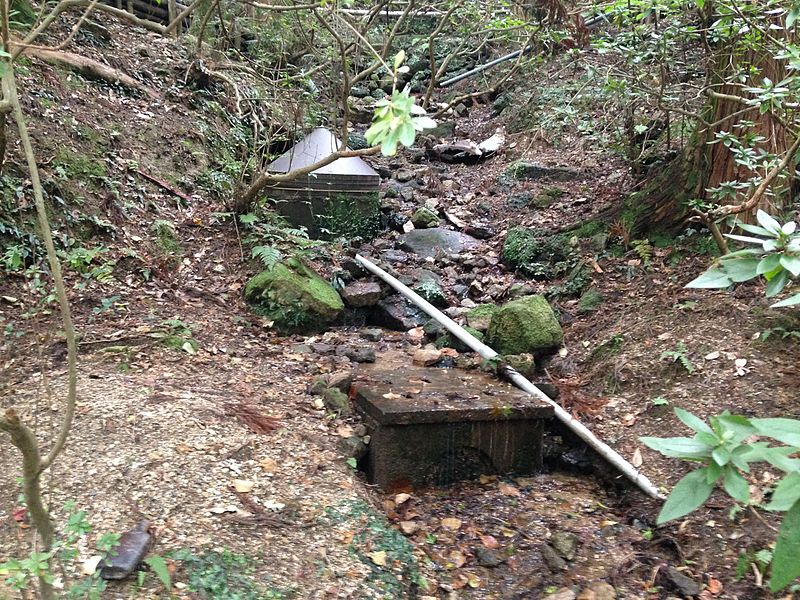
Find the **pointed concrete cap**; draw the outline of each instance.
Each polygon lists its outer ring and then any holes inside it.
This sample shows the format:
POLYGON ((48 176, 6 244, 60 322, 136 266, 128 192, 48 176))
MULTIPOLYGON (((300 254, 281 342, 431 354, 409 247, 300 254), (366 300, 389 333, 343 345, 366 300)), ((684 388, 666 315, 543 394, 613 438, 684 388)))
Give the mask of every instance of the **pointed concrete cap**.
MULTIPOLYGON (((268 168, 268 172, 284 173, 308 166, 328 156, 341 147, 341 143, 331 131, 323 127, 318 127, 296 145, 270 164, 268 168)), ((347 158, 340 158, 328 165, 314 171, 314 175, 349 176, 379 178, 378 174, 372 167, 359 157, 351 157, 347 158)))

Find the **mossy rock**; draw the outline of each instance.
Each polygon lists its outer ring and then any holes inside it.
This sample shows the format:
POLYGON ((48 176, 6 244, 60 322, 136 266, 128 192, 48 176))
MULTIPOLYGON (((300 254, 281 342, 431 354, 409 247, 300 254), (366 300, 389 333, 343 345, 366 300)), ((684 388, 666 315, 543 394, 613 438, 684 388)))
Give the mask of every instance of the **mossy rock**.
POLYGON ((245 288, 245 298, 254 308, 259 313, 274 321, 279 328, 285 330, 304 330, 318 327, 336 320, 344 309, 343 301, 334 288, 306 265, 297 259, 292 258, 258 274, 249 281, 245 288))
POLYGON ((603 297, 595 288, 591 288, 585 291, 578 302, 578 313, 588 313, 597 309, 603 303, 603 297))
POLYGON ((570 267, 574 259, 572 247, 567 236, 562 234, 554 234, 522 227, 515 227, 508 231, 503 247, 501 257, 504 264, 508 267, 526 276, 540 280, 551 280, 566 272, 570 267))
POLYGON ((557 187, 549 187, 540 191, 536 196, 534 200, 534 205, 539 208, 547 208, 557 200, 564 196, 566 192, 562 189, 557 187))
POLYGON ((418 208, 411 217, 411 221, 416 228, 422 229, 438 227, 440 223, 440 220, 437 214, 433 211, 426 207, 418 208))
POLYGON ((468 326, 480 332, 484 332, 488 330, 492 317, 499 307, 494 304, 482 304, 470 310, 464 315, 468 326))
POLYGON ((536 356, 552 350, 559 346, 563 339, 563 332, 553 311, 546 299, 540 295, 532 295, 509 302, 498 309, 492 317, 486 338, 488 344, 501 355, 532 354, 536 356))
POLYGON ((525 354, 505 355, 501 357, 510 367, 514 369, 523 376, 529 379, 533 379, 536 374, 536 365, 535 358, 532 354, 524 353, 525 354))
POLYGON ((448 306, 446 295, 441 287, 433 279, 425 279, 414 286, 412 291, 414 291, 425 300, 434 306, 439 308, 443 308, 448 306))

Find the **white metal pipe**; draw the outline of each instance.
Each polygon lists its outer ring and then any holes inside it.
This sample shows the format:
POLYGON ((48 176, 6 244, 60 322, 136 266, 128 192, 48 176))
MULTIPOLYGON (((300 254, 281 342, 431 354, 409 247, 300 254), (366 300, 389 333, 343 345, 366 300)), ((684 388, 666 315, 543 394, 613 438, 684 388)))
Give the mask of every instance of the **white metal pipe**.
MULTIPOLYGON (((553 407, 557 418, 588 445, 650 497, 664 500, 664 497, 653 484, 630 463, 609 446, 597 438, 591 431, 535 386, 526 378, 510 367, 506 367, 508 377, 519 388, 538 399, 547 403, 553 407)), ((355 259, 363 267, 387 283, 402 295, 423 310, 461 341, 485 359, 490 360, 499 355, 493 349, 479 341, 463 328, 394 277, 357 253, 355 259)))

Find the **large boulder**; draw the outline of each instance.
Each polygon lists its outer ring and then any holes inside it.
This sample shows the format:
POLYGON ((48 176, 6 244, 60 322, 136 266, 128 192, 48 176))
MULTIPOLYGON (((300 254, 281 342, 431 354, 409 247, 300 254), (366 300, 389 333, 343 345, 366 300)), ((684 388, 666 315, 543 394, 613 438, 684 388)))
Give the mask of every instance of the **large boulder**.
POLYGON ((531 295, 509 302, 501 307, 492 315, 487 334, 487 344, 503 355, 529 353, 535 355, 539 355, 552 351, 560 345, 563 339, 563 332, 547 300, 542 295, 531 295))
POLYGON ((462 233, 441 228, 431 228, 429 229, 417 229, 400 236, 400 244, 402 249, 414 253, 423 258, 434 257, 440 252, 447 254, 458 254, 466 251, 475 250, 480 244, 477 239, 462 233))
POLYGON ((273 320, 278 327, 287 330, 312 328, 332 322, 338 318, 344 307, 341 297, 332 286, 301 261, 292 258, 256 275, 245 286, 245 298, 257 312, 273 320))

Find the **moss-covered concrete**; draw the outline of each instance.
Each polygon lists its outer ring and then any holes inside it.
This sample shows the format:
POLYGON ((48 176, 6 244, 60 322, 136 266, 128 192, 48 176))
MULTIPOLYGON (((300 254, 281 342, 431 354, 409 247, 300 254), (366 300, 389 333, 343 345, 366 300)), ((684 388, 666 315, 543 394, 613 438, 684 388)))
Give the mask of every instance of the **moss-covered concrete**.
POLYGON ((278 327, 285 330, 306 329, 323 325, 337 319, 344 308, 343 301, 333 287, 305 264, 296 259, 290 259, 283 263, 279 263, 271 269, 262 272, 251 279, 245 287, 245 299, 253 306, 256 311, 273 320, 278 327))
POLYGON ((503 355, 528 353, 536 355, 559 346, 563 339, 563 332, 553 311, 546 299, 539 295, 531 295, 509 302, 498 309, 492 317, 486 338, 488 343, 494 350, 503 355))

